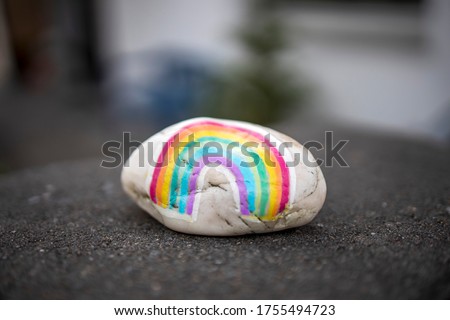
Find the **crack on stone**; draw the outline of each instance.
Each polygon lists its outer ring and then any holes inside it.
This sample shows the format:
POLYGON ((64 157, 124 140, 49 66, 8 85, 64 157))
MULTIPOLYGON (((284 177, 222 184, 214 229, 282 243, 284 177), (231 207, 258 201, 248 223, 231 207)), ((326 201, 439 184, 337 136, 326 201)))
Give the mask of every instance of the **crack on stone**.
POLYGON ((253 230, 247 223, 239 214, 238 217, 247 227, 251 233, 255 233, 253 230))
POLYGON ((228 226, 233 227, 233 226, 226 218, 222 216, 217 212, 215 212, 215 215, 225 222, 228 226))
POLYGON ((227 219, 222 217, 222 218, 226 223, 228 226, 233 227, 233 226, 227 219))
POLYGON ((271 228, 267 225, 265 221, 263 221, 260 217, 256 216, 255 216, 262 224, 263 222, 263 226, 264 225, 266 229, 270 230, 271 228))
POLYGON ((208 187, 207 188, 207 189, 212 188, 219 188, 225 191, 229 191, 224 187, 223 188, 222 184, 215 184, 209 183, 208 187))
POLYGON ((224 221, 225 221, 225 222, 229 227, 233 228, 233 226, 230 221, 229 221, 224 217, 223 217, 216 211, 214 212, 217 217, 224 221))
POLYGON ((318 174, 317 167, 316 169, 316 177, 317 177, 315 181, 315 185, 313 191, 312 191, 304 197, 304 199, 312 195, 317 189, 319 184, 319 180, 320 178, 318 174))

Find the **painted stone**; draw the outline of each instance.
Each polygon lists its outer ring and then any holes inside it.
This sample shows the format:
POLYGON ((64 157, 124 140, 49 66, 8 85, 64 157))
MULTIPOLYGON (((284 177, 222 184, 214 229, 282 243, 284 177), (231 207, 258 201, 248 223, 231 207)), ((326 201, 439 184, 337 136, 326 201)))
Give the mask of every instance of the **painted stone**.
POLYGON ((309 151, 293 139, 272 129, 245 122, 207 118, 194 118, 173 125, 152 136, 133 152, 123 169, 121 178, 124 190, 139 206, 164 225, 176 231, 193 234, 223 236, 270 232, 299 226, 309 223, 317 214, 322 207, 326 197, 326 184, 320 168, 309 151))

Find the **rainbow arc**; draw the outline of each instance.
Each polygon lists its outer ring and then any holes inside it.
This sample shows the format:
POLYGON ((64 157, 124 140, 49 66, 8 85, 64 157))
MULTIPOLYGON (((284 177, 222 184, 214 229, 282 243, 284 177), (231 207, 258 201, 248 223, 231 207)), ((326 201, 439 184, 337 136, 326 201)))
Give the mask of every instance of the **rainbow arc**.
POLYGON ((204 185, 206 173, 213 168, 224 174, 229 181, 232 191, 237 210, 242 216, 256 218, 267 221, 275 220, 279 215, 287 209, 292 202, 295 191, 295 171, 286 164, 292 157, 288 149, 284 149, 284 155, 279 152, 280 141, 271 141, 262 128, 253 125, 252 130, 231 121, 223 122, 201 119, 185 125, 175 130, 162 148, 149 181, 149 195, 153 203, 184 219, 190 218, 195 220, 199 207, 202 189, 204 185), (244 144, 246 152, 242 152, 244 144))

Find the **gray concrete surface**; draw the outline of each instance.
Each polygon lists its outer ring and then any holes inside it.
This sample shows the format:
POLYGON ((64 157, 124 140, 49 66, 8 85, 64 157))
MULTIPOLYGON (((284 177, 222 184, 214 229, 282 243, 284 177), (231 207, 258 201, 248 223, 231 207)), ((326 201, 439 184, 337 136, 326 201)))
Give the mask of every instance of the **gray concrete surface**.
MULTIPOLYGON (((0 297, 8 299, 198 299, 317 299, 370 298, 377 299, 450 298, 450 149, 423 142, 359 132, 342 133, 335 137, 351 139, 343 153, 351 168, 323 168, 329 189, 327 202, 319 215, 310 225, 278 233, 227 238, 185 235, 167 229, 132 203, 121 190, 118 170, 100 169, 98 159, 60 163, 9 173, 0 177, 0 297)), ((302 131, 293 125, 283 127, 285 132, 302 141, 302 131)), ((308 134, 320 138, 321 132, 308 134)))

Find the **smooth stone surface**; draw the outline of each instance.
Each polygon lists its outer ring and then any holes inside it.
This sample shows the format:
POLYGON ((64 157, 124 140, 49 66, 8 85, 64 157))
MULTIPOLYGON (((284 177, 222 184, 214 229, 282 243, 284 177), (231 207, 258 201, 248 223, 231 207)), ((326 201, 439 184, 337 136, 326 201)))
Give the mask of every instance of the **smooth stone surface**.
POLYGON ((206 118, 195 118, 172 125, 151 137, 142 144, 142 148, 136 149, 123 169, 121 178, 124 190, 137 204, 164 225, 176 231, 193 234, 220 236, 240 235, 251 233, 266 233, 300 226, 309 223, 317 214, 322 207, 326 197, 326 184, 321 170, 311 153, 299 143, 293 139, 272 129, 244 122, 206 118), (230 149, 234 142, 235 147, 230 149))

